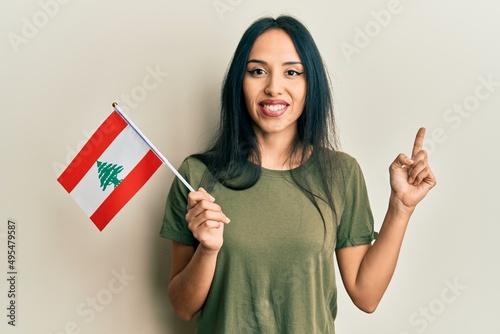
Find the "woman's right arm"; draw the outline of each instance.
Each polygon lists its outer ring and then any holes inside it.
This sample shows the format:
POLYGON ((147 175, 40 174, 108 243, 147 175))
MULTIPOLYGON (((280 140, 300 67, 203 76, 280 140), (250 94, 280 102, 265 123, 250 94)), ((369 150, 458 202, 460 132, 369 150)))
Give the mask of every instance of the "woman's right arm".
POLYGON ((185 217, 189 228, 199 243, 198 247, 187 245, 174 241, 172 243, 172 266, 168 291, 170 300, 176 315, 185 320, 189 320, 202 308, 208 294, 214 274, 218 252, 222 246, 224 225, 229 223, 229 219, 222 212, 220 206, 214 203, 215 199, 201 188, 199 190, 188 195, 188 212, 185 217))

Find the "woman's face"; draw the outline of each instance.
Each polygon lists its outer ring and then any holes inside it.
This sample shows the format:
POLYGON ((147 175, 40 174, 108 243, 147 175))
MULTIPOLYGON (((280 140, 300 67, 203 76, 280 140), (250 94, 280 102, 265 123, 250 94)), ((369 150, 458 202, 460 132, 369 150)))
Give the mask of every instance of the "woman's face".
POLYGON ((282 140, 291 140, 297 134, 297 121, 303 110, 306 94, 306 76, 299 56, 289 35, 281 29, 272 29, 264 33, 257 38, 250 53, 243 82, 243 90, 247 109, 253 121, 253 127, 258 139, 263 139, 270 135, 277 135, 284 136, 282 140))

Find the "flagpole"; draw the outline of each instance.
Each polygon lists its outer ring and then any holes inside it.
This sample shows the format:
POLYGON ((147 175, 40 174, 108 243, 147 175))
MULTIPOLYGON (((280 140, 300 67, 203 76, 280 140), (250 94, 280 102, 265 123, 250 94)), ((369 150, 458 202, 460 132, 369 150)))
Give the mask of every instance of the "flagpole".
POLYGON ((113 102, 112 105, 113 107, 120 115, 135 131, 146 143, 161 161, 169 167, 174 173, 191 192, 195 191, 193 188, 182 176, 175 168, 147 138, 135 125, 131 120, 121 109, 118 105, 117 102, 113 102))

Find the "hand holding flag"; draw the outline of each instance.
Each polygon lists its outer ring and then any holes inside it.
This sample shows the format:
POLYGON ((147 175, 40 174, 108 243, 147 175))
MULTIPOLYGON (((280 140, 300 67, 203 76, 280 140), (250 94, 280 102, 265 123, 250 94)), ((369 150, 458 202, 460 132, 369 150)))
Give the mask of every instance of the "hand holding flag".
POLYGON ((195 191, 170 163, 142 133, 115 102, 113 106, 115 110, 100 126, 57 180, 74 199, 101 232, 110 221, 150 178, 163 163, 167 165, 186 186, 191 191, 195 191), (96 139, 104 134, 104 139, 97 141, 96 139))

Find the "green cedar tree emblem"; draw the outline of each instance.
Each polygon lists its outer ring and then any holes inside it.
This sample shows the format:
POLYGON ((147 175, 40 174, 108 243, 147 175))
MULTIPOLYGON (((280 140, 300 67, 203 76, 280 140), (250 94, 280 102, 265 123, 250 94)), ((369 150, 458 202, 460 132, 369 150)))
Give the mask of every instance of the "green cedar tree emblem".
POLYGON ((123 170, 124 167, 116 164, 112 164, 104 162, 97 161, 98 174, 100 181, 100 187, 102 188, 102 192, 106 190, 107 186, 114 185, 114 189, 123 181, 117 177, 119 173, 123 170))

